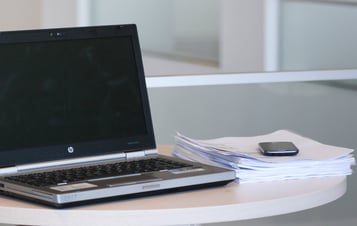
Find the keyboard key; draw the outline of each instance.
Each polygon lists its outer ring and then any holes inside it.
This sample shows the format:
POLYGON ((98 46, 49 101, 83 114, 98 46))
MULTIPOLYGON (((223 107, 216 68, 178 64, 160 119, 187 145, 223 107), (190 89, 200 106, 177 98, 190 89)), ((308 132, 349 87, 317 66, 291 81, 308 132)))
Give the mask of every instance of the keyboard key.
POLYGON ((17 176, 13 176, 5 177, 9 180, 12 180, 18 182, 40 187, 58 185, 100 178, 142 173, 148 172, 169 170, 183 168, 187 167, 191 167, 191 165, 166 159, 160 158, 151 158, 149 159, 137 160, 122 162, 118 162, 109 164, 97 165, 60 170, 37 173, 27 174, 17 176))

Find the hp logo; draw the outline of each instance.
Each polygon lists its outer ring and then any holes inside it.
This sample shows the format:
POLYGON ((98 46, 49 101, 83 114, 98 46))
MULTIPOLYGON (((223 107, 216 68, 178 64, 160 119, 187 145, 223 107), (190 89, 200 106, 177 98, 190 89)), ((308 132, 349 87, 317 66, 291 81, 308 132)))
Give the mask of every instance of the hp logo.
POLYGON ((74 148, 71 146, 70 145, 67 149, 68 153, 72 154, 74 152, 74 148))

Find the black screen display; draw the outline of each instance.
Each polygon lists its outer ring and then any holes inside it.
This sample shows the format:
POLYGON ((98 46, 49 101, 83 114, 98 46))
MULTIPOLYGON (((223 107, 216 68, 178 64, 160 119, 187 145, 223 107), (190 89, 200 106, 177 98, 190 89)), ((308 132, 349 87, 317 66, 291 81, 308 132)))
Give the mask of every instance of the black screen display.
POLYGON ((131 37, 107 37, 70 40, 63 40, 6 44, 0 44, 0 151, 58 145, 69 145, 84 142, 103 141, 145 135, 147 130, 143 108, 132 41, 131 37))

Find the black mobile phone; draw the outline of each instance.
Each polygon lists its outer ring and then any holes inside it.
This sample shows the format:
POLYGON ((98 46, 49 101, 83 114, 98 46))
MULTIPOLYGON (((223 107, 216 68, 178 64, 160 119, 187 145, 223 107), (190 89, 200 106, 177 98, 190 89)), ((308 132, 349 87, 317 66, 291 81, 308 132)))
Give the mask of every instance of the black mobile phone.
POLYGON ((291 142, 262 142, 258 144, 260 150, 263 155, 270 156, 290 156, 297 155, 299 151, 297 147, 291 142))

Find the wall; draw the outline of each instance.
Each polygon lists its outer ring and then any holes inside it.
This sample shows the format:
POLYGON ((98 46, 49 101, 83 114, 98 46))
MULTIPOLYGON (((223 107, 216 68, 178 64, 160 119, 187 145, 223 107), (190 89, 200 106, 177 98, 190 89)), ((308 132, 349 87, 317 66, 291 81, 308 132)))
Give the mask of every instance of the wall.
POLYGON ((41 28, 60 27, 76 26, 79 20, 77 12, 77 7, 79 0, 74 1, 72 0, 62 0, 60 1, 52 0, 1 0, 0 5, 0 31, 11 30, 37 29, 41 28))
POLYGON ((8 0, 1 0, 0 11, 0 31, 8 30, 29 29, 38 28, 41 24, 41 17, 38 15, 41 15, 41 1, 35 0, 30 0, 22 1, 20 5, 18 1, 8 0))
POLYGON ((60 0, 62 1, 54 0, 41 0, 41 28, 68 27, 77 26, 79 20, 78 15, 77 8, 79 0, 60 0))
POLYGON ((264 18, 264 9, 266 1, 256 0, 225 0, 221 2, 220 42, 220 67, 225 72, 259 72, 264 71, 264 18))

